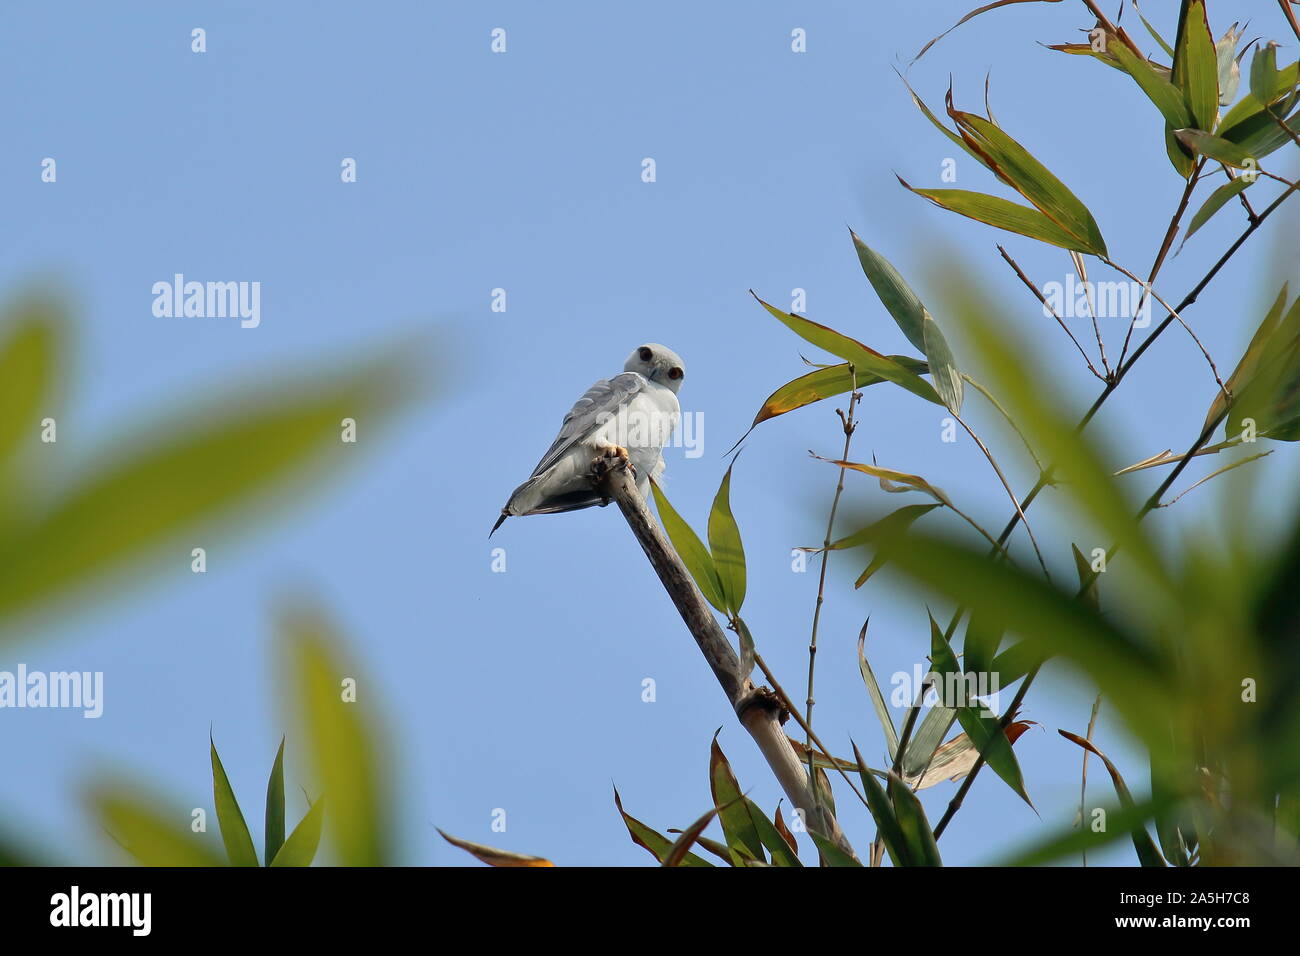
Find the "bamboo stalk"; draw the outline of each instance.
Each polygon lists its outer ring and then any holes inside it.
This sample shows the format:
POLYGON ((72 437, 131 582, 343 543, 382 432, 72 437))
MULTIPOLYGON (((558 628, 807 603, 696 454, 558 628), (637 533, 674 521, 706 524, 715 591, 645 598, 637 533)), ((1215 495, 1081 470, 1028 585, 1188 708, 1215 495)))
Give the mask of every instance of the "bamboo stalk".
POLYGON ((642 497, 626 464, 618 460, 598 459, 592 469, 598 486, 616 503, 718 681, 742 726, 751 735, 789 800, 802 814, 807 823, 850 855, 854 852, 833 814, 815 799, 803 768, 780 723, 781 706, 772 691, 741 674, 739 659, 691 576, 642 497))

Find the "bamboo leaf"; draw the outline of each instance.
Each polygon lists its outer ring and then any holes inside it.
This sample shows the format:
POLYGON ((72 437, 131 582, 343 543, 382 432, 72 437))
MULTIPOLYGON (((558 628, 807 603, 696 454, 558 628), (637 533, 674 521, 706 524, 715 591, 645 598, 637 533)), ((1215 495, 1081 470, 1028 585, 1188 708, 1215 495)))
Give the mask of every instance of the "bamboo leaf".
POLYGON ((282 738, 267 785, 264 831, 264 864, 269 867, 285 841, 285 807, 283 761, 285 740, 282 738))
POLYGON ((278 628, 291 688, 290 698, 295 705, 309 761, 332 808, 325 822, 340 863, 345 866, 378 866, 390 864, 392 858, 391 801, 387 788, 388 775, 385 743, 373 718, 361 700, 368 689, 354 669, 343 664, 340 639, 320 612, 305 608, 291 608, 279 614, 278 628))
MULTIPOLYGON (((1134 808, 1135 803, 1121 775, 1109 758, 1087 739, 1063 730, 1058 730, 1059 734, 1098 757, 1103 763, 1111 777, 1122 806, 1128 809, 1134 808)), ((1166 863, 1144 825, 1132 829, 1132 838, 1139 859, 1143 867, 1165 867, 1166 863)))
POLYGON ((731 510, 729 497, 733 460, 724 477, 716 495, 709 516, 707 528, 711 555, 721 589, 722 598, 729 616, 734 617, 739 614, 746 595, 746 561, 739 529, 731 510))
POLYGON ((63 341, 68 318, 62 307, 55 300, 31 297, 8 304, 0 326, 7 334, 0 348, 0 450, 0 464, 20 448, 25 438, 33 442, 39 433, 41 418, 55 414, 52 404, 58 368, 65 346, 63 341))
POLYGON ((325 806, 325 800, 322 796, 314 802, 287 839, 280 846, 267 866, 280 867, 306 867, 311 865, 317 852, 322 832, 325 806))
POLYGON ((864 373, 880 376, 935 404, 943 404, 935 389, 913 372, 896 362, 849 337, 812 321, 780 310, 764 301, 751 291, 751 294, 769 313, 806 340, 852 364, 860 375, 864 373))
POLYGON ((1277 44, 1270 42, 1257 48, 1252 59, 1250 74, 1250 85, 1251 95, 1261 103, 1271 103, 1278 93, 1281 83, 1276 64, 1276 56, 1277 44))
POLYGON ((1239 176, 1218 187, 1206 200, 1193 216, 1188 227, 1184 242, 1210 220, 1229 200, 1243 192, 1252 182, 1244 177, 1239 176))
POLYGON ((710 554, 696 534, 672 506, 658 484, 652 478, 651 486, 660 518, 666 533, 706 600, 721 613, 727 614, 727 605, 718 571, 710 554))
POLYGON ((898 177, 904 187, 948 210, 989 225, 1070 250, 1096 254, 1103 251, 1091 247, 1059 226, 1039 210, 1023 206, 999 197, 958 189, 926 189, 913 187, 898 177))
MULTIPOLYGON (((817 369, 785 384, 766 399, 755 417, 751 427, 786 413, 827 398, 847 393, 853 385, 854 375, 848 362, 817 369)), ((930 368, 926 362, 904 355, 887 355, 888 359, 917 375, 927 374, 930 368)), ((856 376, 858 389, 888 380, 878 376, 859 372, 856 376)))
POLYGON ((869 809, 878 829, 879 837, 886 849, 894 866, 910 865, 911 861, 909 845, 895 813, 893 805, 882 786, 870 771, 855 743, 854 752, 869 809))
POLYGON ((1237 168, 1252 169, 1257 168, 1257 160, 1248 150, 1237 144, 1197 129, 1178 129, 1173 133, 1181 143, 1198 153, 1223 164, 1237 168))
POLYGON ((540 857, 516 853, 456 838, 438 829, 439 834, 449 843, 469 853, 490 866, 499 867, 554 867, 554 863, 544 858, 540 857))
POLYGON ((788 834, 783 834, 781 830, 768 819, 761 809, 750 798, 744 798, 744 804, 750 815, 760 839, 771 855, 772 866, 802 868, 802 863, 787 841, 788 834))
POLYGON ((891 772, 888 780, 887 791, 913 865, 922 866, 942 866, 938 847, 922 806, 915 794, 899 776, 891 772))
MULTIPOLYGON (((894 529, 903 529, 925 514, 942 505, 932 504, 905 506, 863 529, 831 545, 832 549, 862 546, 881 534, 881 524, 894 529)), ((855 582, 855 589, 863 586, 886 562, 880 554, 874 554, 871 561, 855 582)))
POLYGON ((862 625, 857 644, 859 670, 872 702, 873 708, 884 733, 888 755, 891 761, 895 758, 899 743, 890 709, 884 697, 865 653, 865 642, 869 620, 862 625))
POLYGON ((140 797, 143 788, 137 785, 115 780, 99 782, 87 792, 87 802, 102 825, 112 838, 141 865, 152 867, 221 867, 227 865, 224 859, 200 839, 186 826, 175 822, 190 819, 187 811, 164 807, 154 799, 140 797))
POLYGON ((962 402, 962 380, 947 342, 933 318, 914 292, 888 260, 868 246, 851 230, 851 234, 862 268, 881 301, 909 341, 926 356, 928 367, 932 371, 934 387, 950 410, 959 413, 962 402))
MULTIPOLYGON (((673 850, 674 842, 648 826, 625 811, 618 790, 614 787, 614 798, 616 806, 633 842, 646 849, 662 864, 673 850)), ((682 866, 713 867, 709 862, 691 853, 687 852, 677 865, 682 866)))
POLYGON ((1196 126, 1202 130, 1213 130, 1217 119, 1219 98, 1218 77, 1218 62, 1214 39, 1210 30, 1203 0, 1192 0, 1184 9, 1185 14, 1181 19, 1171 74, 1172 81, 1183 93, 1196 126))
POLYGON ((743 800, 743 795, 729 764, 719 746, 715 735, 711 745, 710 764, 711 791, 727 843, 733 852, 737 865, 742 865, 746 857, 763 863, 766 859, 761 838, 753 819, 743 800))
POLYGON ((214 742, 210 740, 210 757, 212 769, 215 809, 224 845, 232 866, 258 866, 258 858, 246 822, 221 762, 214 742))
MULTIPOLYGON (((257 396, 217 402, 199 414, 181 415, 143 430, 135 439, 119 440, 68 492, 49 505, 31 508, 0 540, 0 618, 13 616, 60 594, 157 556, 180 536, 201 527, 226 527, 253 502, 266 503, 269 490, 283 489, 286 481, 355 459, 355 452, 339 441, 339 423, 344 417, 379 422, 405 392, 411 366, 405 361, 373 362, 357 375, 331 376, 257 396)), ((16 632, 10 627, 0 633, 0 640, 14 640, 16 632)))

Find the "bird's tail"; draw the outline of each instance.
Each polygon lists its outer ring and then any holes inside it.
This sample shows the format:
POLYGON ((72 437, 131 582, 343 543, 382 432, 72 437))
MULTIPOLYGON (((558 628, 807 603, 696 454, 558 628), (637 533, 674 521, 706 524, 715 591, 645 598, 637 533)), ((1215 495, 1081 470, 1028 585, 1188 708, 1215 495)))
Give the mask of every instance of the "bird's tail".
POLYGON ((493 526, 489 534, 489 539, 511 514, 503 510, 501 514, 493 526))

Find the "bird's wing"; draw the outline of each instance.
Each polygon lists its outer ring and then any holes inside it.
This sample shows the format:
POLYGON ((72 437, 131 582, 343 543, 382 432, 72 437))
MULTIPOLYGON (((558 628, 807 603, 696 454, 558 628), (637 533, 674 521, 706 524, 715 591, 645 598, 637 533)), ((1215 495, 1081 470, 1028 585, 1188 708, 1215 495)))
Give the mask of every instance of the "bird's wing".
POLYGON ((560 430, 555 440, 531 474, 535 477, 550 468, 576 443, 594 430, 603 420, 601 416, 611 416, 617 413, 618 409, 632 397, 646 387, 647 381, 641 374, 634 372, 624 372, 611 379, 598 381, 577 401, 563 419, 560 430))

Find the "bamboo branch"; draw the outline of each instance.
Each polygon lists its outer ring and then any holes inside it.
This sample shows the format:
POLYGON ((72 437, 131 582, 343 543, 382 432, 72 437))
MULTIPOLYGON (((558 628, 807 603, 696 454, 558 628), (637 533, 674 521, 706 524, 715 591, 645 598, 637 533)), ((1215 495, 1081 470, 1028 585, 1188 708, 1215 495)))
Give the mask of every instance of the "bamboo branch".
POLYGON ((751 735, 791 803, 801 812, 810 827, 827 837, 849 854, 854 852, 833 814, 814 797, 803 768, 780 724, 781 705, 769 688, 757 686, 741 671, 738 657, 684 565, 642 497, 627 466, 621 462, 611 465, 603 458, 596 460, 592 470, 598 487, 616 503, 713 672, 744 729, 751 735))

